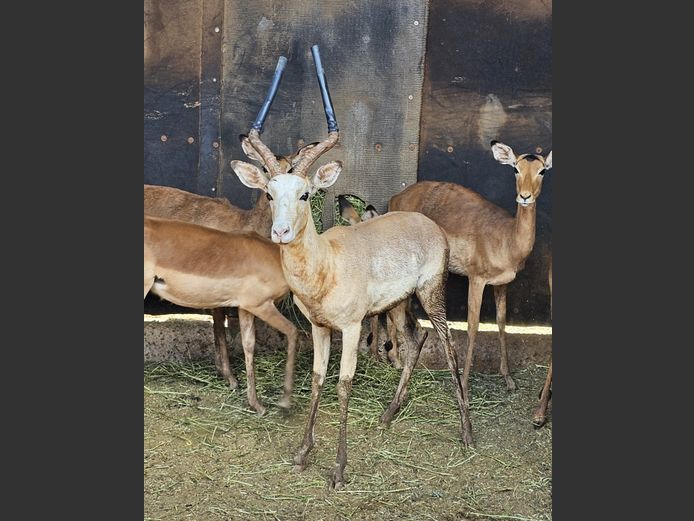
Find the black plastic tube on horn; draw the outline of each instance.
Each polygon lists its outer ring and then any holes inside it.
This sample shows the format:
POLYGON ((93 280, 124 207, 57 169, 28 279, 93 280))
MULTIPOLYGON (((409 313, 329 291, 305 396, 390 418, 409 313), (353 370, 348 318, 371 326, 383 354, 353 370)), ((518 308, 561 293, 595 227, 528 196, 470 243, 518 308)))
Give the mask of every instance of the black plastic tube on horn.
POLYGON ((283 56, 280 56, 277 64, 270 88, 269 89, 266 97, 256 118, 251 127, 261 133, 266 118, 271 105, 274 99, 285 68, 287 63, 287 58, 283 56))
POLYGON ((325 73, 321 62, 318 45, 314 45, 311 49, 315 65, 318 80, 320 88, 325 111, 329 132, 334 132, 339 130, 337 124, 335 115, 326 80, 325 73))

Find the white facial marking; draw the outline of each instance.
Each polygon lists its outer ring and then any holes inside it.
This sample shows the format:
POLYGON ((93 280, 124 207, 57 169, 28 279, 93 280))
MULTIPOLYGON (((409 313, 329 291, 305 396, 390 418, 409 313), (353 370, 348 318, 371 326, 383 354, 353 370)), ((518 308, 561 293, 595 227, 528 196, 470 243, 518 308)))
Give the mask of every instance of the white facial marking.
POLYGON ((310 190, 308 182, 305 178, 291 174, 281 174, 272 178, 268 184, 268 192, 272 198, 271 205, 273 221, 271 236, 273 242, 284 244, 288 243, 295 239, 299 231, 300 216, 308 209, 309 200, 301 200, 302 195, 310 190))

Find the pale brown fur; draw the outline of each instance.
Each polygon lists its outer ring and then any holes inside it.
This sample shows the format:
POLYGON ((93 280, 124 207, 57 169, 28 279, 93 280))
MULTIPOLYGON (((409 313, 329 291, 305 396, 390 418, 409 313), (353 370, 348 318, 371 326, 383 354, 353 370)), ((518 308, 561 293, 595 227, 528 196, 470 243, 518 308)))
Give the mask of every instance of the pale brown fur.
MULTIPOLYGON (((532 250, 535 240, 536 200, 540 193, 542 177, 538 172, 551 166, 551 154, 547 165, 541 157, 533 160, 526 159, 526 154, 512 160, 519 172, 516 176, 517 199, 533 201, 526 205, 518 204, 515 218, 506 210, 497 206, 470 189, 454 183, 425 181, 417 183, 391 198, 388 211, 413 211, 422 213, 437 222, 446 233, 451 251, 449 268, 452 273, 469 277, 468 310, 468 346, 464 377, 469 374, 478 326, 483 290, 486 284, 494 286, 501 351, 500 371, 510 391, 516 388, 509 372, 505 330, 506 318, 506 286, 524 266, 525 261, 532 250)), ((505 164, 511 164, 510 160, 505 160, 505 164)))
MULTIPOLYGON (((392 363, 398 369, 402 368, 398 353, 395 327, 389 317, 385 315, 386 329, 386 340, 383 351, 379 350, 380 343, 379 324, 379 315, 373 315, 369 321, 369 327, 370 331, 367 341, 369 348, 369 352, 372 358, 377 359, 383 357, 392 363)), ((355 225, 360 222, 370 219, 379 215, 375 208, 369 205, 361 216, 347 198, 341 195, 338 199, 341 217, 351 225, 355 225)), ((420 328, 415 320, 410 319, 418 332, 420 328)), ((407 313, 413 313, 411 306, 408 306, 407 313)))
MULTIPOLYGON (((298 330, 276 309, 274 302, 289 293, 289 287, 283 275, 278 246, 254 232, 224 232, 181 221, 157 218, 144 215, 144 297, 150 291, 178 305, 196 309, 216 309, 226 307, 238 307, 240 325, 248 378, 248 402, 260 414, 266 410, 256 397, 253 361, 255 342, 253 316, 260 318, 286 335, 288 340, 288 352, 284 391, 280 405, 288 408, 290 404, 298 330)), ((219 366, 228 368, 228 356, 217 351, 216 360, 219 366)), ((215 324, 216 338, 219 325, 218 320, 215 324)))
MULTIPOLYGON (((255 232, 264 237, 269 237, 272 223, 272 214, 266 197, 262 193, 251 210, 245 210, 232 205, 225 198, 212 198, 165 186, 144 185, 144 214, 156 217, 179 220, 228 232, 255 232)), ((219 373, 228 382, 231 389, 237 389, 238 383, 230 368, 228 357, 228 346, 225 328, 226 313, 222 310, 212 309, 215 348, 215 362, 219 373)), ((274 158, 281 172, 286 172, 312 148, 314 143, 300 148, 294 154, 274 158)), ((264 165, 264 161, 250 144, 247 135, 240 137, 242 149, 248 157, 264 165)))
MULTIPOLYGON (((331 132, 326 140, 309 153, 293 174, 265 174, 249 163, 232 162, 232 167, 247 186, 264 189, 272 197, 273 225, 271 237, 279 243, 283 270, 298 307, 311 322, 314 346, 314 373, 311 408, 302 445, 294 460, 296 470, 302 470, 314 442, 314 427, 318 403, 325 379, 330 349, 330 330, 341 330, 343 339, 338 392, 340 407, 340 429, 336 462, 330 483, 334 487, 343 487, 346 462, 346 436, 347 412, 352 380, 355 373, 361 324, 364 317, 388 311, 402 345, 406 346, 403 372, 393 400, 380 419, 387 425, 399 410, 406 396, 408 383, 422 347, 423 339, 414 340, 407 329, 406 300, 415 292, 445 348, 458 402, 463 440, 466 446, 473 442, 469 417, 467 381, 461 380, 451 337, 446 321, 445 296, 449 251, 445 234, 437 224, 423 215, 410 212, 395 212, 347 227, 334 227, 319 235, 310 214, 309 194, 332 185, 341 171, 341 163, 335 162, 322 166, 310 180, 305 176, 313 161, 337 142, 337 132, 331 132), (371 248, 376 240, 379 244, 378 251, 371 248)), ((271 152, 260 142, 259 133, 252 130, 248 137, 269 156, 271 152)))
POLYGON ((144 184, 144 213, 156 217, 175 219, 225 231, 253 231, 264 237, 269 237, 272 221, 272 217, 268 202, 265 196, 261 193, 253 209, 245 210, 231 205, 227 199, 207 197, 171 187, 150 185, 144 184))

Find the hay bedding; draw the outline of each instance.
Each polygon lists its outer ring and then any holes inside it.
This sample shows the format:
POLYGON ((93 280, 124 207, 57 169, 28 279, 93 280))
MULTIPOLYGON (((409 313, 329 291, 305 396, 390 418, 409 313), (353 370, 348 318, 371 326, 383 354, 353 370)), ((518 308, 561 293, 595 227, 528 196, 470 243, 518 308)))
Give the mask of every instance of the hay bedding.
POLYGON ((360 354, 349 410, 347 488, 336 492, 327 490, 327 479, 333 467, 339 426, 339 410, 335 387, 339 370, 339 349, 333 351, 316 424, 316 445, 302 474, 292 471, 292 459, 302 440, 311 392, 311 342, 303 342, 298 356, 293 410, 286 415, 275 404, 280 397, 285 359, 283 351, 256 357, 259 396, 269 411, 263 418, 248 409, 245 399, 245 373, 242 359, 233 359, 232 365, 242 390, 230 393, 210 363, 146 364, 144 374, 144 495, 146 520, 218 520, 235 519, 300 520, 397 519, 453 521, 484 519, 515 520, 551 520, 551 449, 552 435, 551 410, 547 426, 535 430, 530 420, 547 368, 535 365, 514 373, 519 390, 508 394, 499 375, 471 374, 471 411, 476 447, 465 450, 459 440, 459 422, 449 371, 416 370, 410 384, 407 402, 389 429, 382 428, 377 420, 392 398, 400 371, 360 354))

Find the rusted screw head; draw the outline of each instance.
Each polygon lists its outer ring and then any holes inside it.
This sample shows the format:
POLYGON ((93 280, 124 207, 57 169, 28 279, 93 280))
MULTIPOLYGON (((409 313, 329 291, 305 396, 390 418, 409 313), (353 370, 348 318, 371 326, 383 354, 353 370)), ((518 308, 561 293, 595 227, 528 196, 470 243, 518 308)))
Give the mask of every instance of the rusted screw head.
POLYGON ((454 147, 450 145, 447 148, 447 152, 450 153, 452 153, 454 151, 454 147))
POLYGON ((410 149, 408 150, 414 151, 416 147, 415 143, 410 143, 408 147, 410 149))
POLYGON ((535 150, 535 153, 540 154, 541 154, 543 150, 542 147, 538 146, 537 146, 535 150))
POLYGON ((160 138, 162 142, 166 142, 168 139, 169 138, 165 135, 162 135, 160 138))
POLYGON ((190 144, 194 143, 195 139, 192 137, 188 137, 187 140, 188 143, 190 144))
POLYGON ((382 146, 381 143, 376 143, 375 145, 375 149, 378 153, 379 152, 382 150, 382 146))
POLYGON ((213 148, 218 149, 219 147, 219 143, 216 141, 215 140, 212 144, 213 148))

